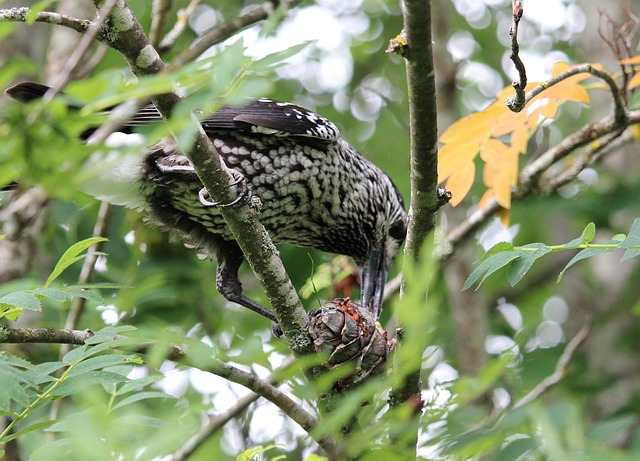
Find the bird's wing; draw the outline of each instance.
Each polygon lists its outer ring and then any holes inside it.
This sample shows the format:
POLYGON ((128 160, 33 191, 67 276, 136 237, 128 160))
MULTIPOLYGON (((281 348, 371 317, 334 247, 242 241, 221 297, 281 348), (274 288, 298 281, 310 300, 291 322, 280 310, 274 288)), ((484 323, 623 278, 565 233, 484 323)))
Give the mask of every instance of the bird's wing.
MULTIPOLYGON (((340 136, 338 128, 329 120, 315 113, 296 105, 262 98, 241 106, 224 106, 211 115, 201 117, 201 124, 208 134, 231 132, 239 132, 279 136, 299 136, 327 142, 335 142, 340 136)), ((141 109, 125 126, 138 126, 160 121, 161 117, 154 105, 150 104, 141 109)))
POLYGON ((213 114, 203 119, 201 123, 206 131, 211 132, 237 131, 278 136, 297 136, 313 138, 323 141, 332 142, 337 140, 340 135, 338 128, 326 118, 296 105, 267 99, 260 99, 240 107, 225 106, 213 114))

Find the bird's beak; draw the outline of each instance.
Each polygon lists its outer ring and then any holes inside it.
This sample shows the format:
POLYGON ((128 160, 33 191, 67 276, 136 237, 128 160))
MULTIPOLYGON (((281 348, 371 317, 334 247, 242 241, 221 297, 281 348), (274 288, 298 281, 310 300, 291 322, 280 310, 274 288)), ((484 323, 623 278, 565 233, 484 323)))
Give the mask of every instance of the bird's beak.
POLYGON ((376 319, 379 317, 381 311, 387 274, 385 251, 374 247, 369 258, 361 269, 361 302, 362 306, 368 309, 372 312, 376 319))

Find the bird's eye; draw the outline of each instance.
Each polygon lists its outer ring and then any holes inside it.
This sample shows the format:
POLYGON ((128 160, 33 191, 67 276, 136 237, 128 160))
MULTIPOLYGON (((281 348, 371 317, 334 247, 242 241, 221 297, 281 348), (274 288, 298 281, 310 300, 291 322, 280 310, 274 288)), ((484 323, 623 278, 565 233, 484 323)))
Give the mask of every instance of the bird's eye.
POLYGON ((406 237, 406 231, 407 231, 405 222, 402 220, 398 220, 391 225, 388 232, 389 236, 399 241, 404 241, 406 237))

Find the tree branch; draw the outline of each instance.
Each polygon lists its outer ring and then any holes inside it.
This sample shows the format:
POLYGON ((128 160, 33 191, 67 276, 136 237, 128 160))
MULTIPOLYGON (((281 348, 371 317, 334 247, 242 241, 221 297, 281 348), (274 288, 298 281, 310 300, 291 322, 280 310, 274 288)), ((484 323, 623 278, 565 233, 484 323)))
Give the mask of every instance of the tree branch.
POLYGON ((524 100, 520 103, 516 103, 517 96, 514 96, 506 99, 506 104, 509 109, 515 112, 519 112, 535 97, 550 87, 559 83, 575 75, 582 73, 588 73, 603 80, 609 88, 613 98, 614 116, 616 122, 621 124, 625 123, 627 115, 624 103, 620 95, 620 90, 615 81, 608 72, 596 68, 589 63, 584 65, 576 66, 549 79, 534 88, 524 96, 524 100))
POLYGON ((0 343, 16 343, 20 344, 29 343, 64 344, 83 345, 87 339, 91 338, 95 334, 89 330, 56 329, 36 328, 6 328, 2 327, 0 330, 0 343))
POLYGON ((553 373, 545 378, 539 383, 527 394, 513 405, 512 410, 518 409, 528 404, 536 399, 550 388, 561 381, 565 377, 567 368, 571 359, 578 348, 589 334, 592 322, 588 321, 569 342, 559 358, 553 373))
MULTIPOLYGON (((0 327, 0 344, 4 343, 25 344, 57 344, 84 345, 87 340, 95 335, 91 330, 57 329, 35 328, 12 328, 0 327)), ((177 361, 185 356, 185 351, 178 346, 171 346, 168 351, 166 357, 167 360, 177 361)), ((135 352, 145 354, 154 346, 150 344, 140 346, 135 352)))
MULTIPOLYGON (((309 413, 300 405, 294 401, 286 394, 273 385, 266 381, 259 378, 251 373, 242 370, 217 359, 213 359, 203 371, 207 371, 228 380, 244 386, 273 403, 294 421, 300 425, 329 455, 332 459, 336 459, 337 453, 336 443, 329 435, 314 435, 314 431, 319 430, 317 418, 309 413)), ((183 359, 182 363, 189 362, 183 359)))
POLYGON ((237 416, 249 407, 249 406, 261 397, 255 393, 251 393, 238 400, 236 404, 223 413, 213 416, 208 416, 208 421, 173 454, 169 461, 181 461, 189 459, 199 447, 214 434, 233 418, 237 416))
MULTIPOLYGON (((80 33, 85 33, 90 27, 92 23, 90 20, 84 20, 52 12, 39 12, 35 18, 35 22, 49 23, 49 24, 62 26, 70 28, 80 33)), ((0 9, 0 22, 26 22, 30 11, 29 7, 19 7, 21 8, 0 9)), ((98 41, 102 39, 102 37, 98 37, 98 41)))
MULTIPOLYGON (((112 207, 108 202, 101 202, 92 234, 92 237, 105 237, 107 233, 109 225, 112 207)), ((88 254, 84 260, 82 266, 78 280, 78 284, 84 284, 90 281, 95 269, 95 264, 98 257, 97 252, 100 252, 104 242, 98 242, 94 247, 94 251, 88 254)), ((70 330, 77 328, 86 304, 86 298, 77 297, 73 299, 72 303, 65 322, 65 329, 70 330)), ((63 356, 68 349, 63 347, 60 355, 63 356)))
POLYGON ((613 78, 605 71, 596 68, 590 64, 574 67, 556 76, 549 79, 525 94, 527 82, 526 70, 524 65, 519 56, 519 46, 517 38, 519 23, 523 15, 523 8, 521 0, 512 0, 513 20, 509 33, 511 37, 511 51, 509 56, 518 72, 520 81, 512 83, 516 93, 505 101, 508 108, 514 112, 519 112, 536 96, 548 88, 572 76, 582 73, 589 73, 603 80, 609 88, 613 96, 614 112, 615 120, 619 123, 624 123, 626 118, 626 108, 620 94, 620 89, 613 78))
MULTIPOLYGON (((387 51, 397 53, 405 58, 408 84, 409 106, 409 123, 411 143, 411 193, 409 213, 409 223, 405 251, 408 259, 417 260, 426 238, 434 229, 436 214, 442 202, 437 191, 437 120, 431 25, 431 6, 429 1, 419 0, 404 0, 404 31, 392 40, 387 51)), ((414 356, 410 363, 398 364, 398 368, 409 370, 401 385, 392 389, 389 400, 391 406, 409 405, 416 400, 420 401, 421 379, 420 381, 421 356, 414 356)), ((417 442, 417 432, 401 442, 410 450, 415 450, 417 442)), ((396 354, 397 360, 403 354, 396 354)))

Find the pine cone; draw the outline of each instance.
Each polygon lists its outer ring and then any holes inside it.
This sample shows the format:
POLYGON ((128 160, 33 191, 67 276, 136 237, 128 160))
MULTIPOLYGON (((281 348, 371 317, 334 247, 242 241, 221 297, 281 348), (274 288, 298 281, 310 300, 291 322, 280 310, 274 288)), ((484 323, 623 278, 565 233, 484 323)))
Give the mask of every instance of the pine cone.
POLYGON ((328 353, 329 357, 325 365, 329 370, 348 362, 355 364, 355 370, 351 375, 340 380, 336 385, 341 389, 352 387, 370 376, 381 372, 384 368, 384 363, 389 353, 389 346, 386 333, 368 310, 346 298, 338 298, 331 302, 327 302, 319 309, 309 312, 309 333, 313 341, 316 352, 328 353))

